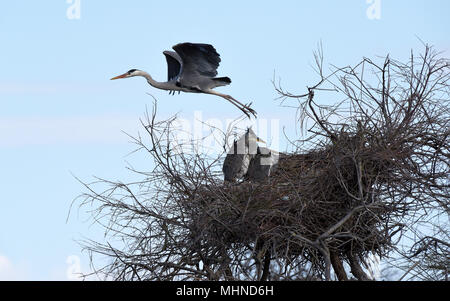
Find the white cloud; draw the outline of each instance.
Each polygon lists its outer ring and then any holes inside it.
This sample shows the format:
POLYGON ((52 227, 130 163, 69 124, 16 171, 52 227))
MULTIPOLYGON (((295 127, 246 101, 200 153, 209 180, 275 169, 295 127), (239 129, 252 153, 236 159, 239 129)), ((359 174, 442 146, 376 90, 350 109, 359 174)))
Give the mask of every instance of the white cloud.
POLYGON ((25 269, 22 265, 17 265, 12 263, 11 260, 4 256, 0 254, 0 281, 11 281, 26 280, 28 276, 25 269))
POLYGON ((65 261, 65 265, 61 265, 61 262, 58 262, 58 265, 53 266, 45 280, 56 281, 88 281, 105 280, 110 281, 114 280, 110 277, 102 277, 94 274, 94 272, 88 264, 88 258, 80 255, 71 255, 67 256, 65 261))
POLYGON ((87 267, 83 266, 82 262, 79 256, 73 255, 68 256, 65 261, 61 261, 50 263, 45 267, 37 270, 35 265, 34 271, 32 267, 33 266, 23 261, 18 262, 14 262, 9 258, 0 254, 0 281, 70 281, 91 280, 97 280, 97 277, 93 276, 88 277, 85 279, 81 277, 81 274, 90 274, 91 272, 87 267))

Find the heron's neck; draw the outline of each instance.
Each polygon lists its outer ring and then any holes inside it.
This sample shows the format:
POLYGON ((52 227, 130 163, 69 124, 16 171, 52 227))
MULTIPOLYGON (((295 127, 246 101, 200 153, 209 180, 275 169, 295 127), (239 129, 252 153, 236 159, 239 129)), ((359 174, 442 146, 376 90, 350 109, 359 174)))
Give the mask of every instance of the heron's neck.
POLYGON ((152 86, 156 88, 163 89, 167 90, 167 82, 160 82, 153 79, 150 74, 144 71, 139 71, 139 72, 138 76, 142 76, 142 77, 146 78, 147 82, 152 86))

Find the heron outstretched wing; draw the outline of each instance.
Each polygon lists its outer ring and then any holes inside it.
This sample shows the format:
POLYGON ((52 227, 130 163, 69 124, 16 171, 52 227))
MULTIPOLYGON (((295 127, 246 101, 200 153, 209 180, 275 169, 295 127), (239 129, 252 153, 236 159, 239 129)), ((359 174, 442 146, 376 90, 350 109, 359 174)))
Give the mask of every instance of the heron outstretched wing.
POLYGON ((189 43, 181 43, 172 47, 178 53, 182 60, 182 71, 178 80, 182 85, 191 86, 196 86, 200 78, 205 77, 214 78, 217 74, 217 69, 221 61, 220 56, 212 45, 207 44, 189 43))
POLYGON ((167 61, 168 71, 168 81, 170 81, 177 77, 180 73, 182 69, 182 60, 180 56, 175 52, 171 51, 164 51, 163 53, 165 56, 167 61))

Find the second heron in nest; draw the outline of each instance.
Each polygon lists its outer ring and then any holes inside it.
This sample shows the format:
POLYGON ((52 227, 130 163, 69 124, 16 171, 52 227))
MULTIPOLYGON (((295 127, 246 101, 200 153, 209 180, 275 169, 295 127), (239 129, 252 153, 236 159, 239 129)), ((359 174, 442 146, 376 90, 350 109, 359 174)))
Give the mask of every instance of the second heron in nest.
POLYGON ((268 178, 272 170, 275 168, 278 161, 278 153, 267 148, 258 146, 258 142, 266 143, 257 136, 251 128, 248 128, 245 134, 238 139, 234 141, 233 146, 228 153, 223 164, 224 181, 235 182, 240 180, 257 181, 262 181, 268 178))

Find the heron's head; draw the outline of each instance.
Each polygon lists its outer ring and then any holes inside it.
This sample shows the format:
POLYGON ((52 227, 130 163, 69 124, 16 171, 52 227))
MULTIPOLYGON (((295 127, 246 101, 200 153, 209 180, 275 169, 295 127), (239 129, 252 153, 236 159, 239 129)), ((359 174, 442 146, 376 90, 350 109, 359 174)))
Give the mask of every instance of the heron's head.
POLYGON ((121 75, 111 78, 111 80, 114 80, 123 78, 127 78, 136 76, 140 76, 142 71, 137 69, 132 69, 127 72, 121 75))
POLYGON ((257 136, 251 128, 248 128, 246 135, 249 142, 257 142, 266 143, 266 142, 257 136))

